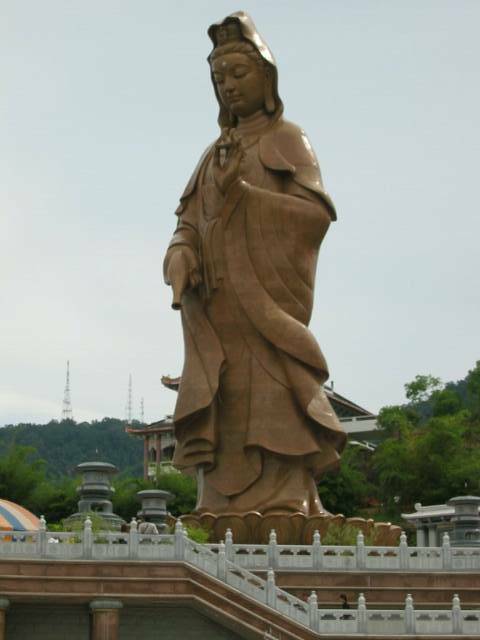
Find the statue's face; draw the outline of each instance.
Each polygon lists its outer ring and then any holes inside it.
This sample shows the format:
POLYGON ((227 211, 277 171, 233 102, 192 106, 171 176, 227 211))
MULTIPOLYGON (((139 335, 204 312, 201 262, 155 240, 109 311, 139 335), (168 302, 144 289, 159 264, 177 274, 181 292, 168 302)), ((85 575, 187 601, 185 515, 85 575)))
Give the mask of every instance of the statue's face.
POLYGON ((238 117, 248 117, 263 108, 265 97, 265 70, 263 66, 247 55, 242 53, 228 53, 218 58, 212 62, 212 72, 219 96, 224 106, 234 115, 238 117))

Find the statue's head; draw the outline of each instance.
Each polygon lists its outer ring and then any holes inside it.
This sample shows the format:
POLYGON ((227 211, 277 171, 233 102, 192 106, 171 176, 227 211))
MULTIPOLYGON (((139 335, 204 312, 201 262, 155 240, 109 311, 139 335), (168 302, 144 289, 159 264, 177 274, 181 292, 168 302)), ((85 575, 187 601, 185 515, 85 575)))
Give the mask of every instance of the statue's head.
POLYGON ((219 123, 222 127, 235 125, 238 118, 247 117, 261 110, 273 117, 277 117, 281 114, 283 106, 277 92, 277 73, 274 59, 270 51, 256 30, 251 18, 243 12, 237 12, 219 23, 212 25, 208 32, 215 47, 208 59, 210 66, 212 80, 220 109, 219 123))

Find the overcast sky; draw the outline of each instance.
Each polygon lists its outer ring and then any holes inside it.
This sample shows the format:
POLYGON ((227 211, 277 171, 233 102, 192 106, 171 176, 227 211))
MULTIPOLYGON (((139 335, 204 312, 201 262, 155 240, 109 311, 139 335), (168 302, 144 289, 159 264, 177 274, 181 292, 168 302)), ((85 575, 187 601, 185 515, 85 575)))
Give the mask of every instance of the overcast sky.
POLYGON ((161 387, 161 374, 180 375, 184 353, 179 315, 170 309, 170 294, 161 277, 162 257, 174 228, 176 203, 203 149, 217 136, 216 109, 206 61, 210 48, 206 27, 236 9, 248 10, 276 56, 286 117, 304 127, 319 158, 326 186, 336 204, 339 218, 327 235, 319 259, 315 308, 311 326, 327 358, 337 391, 372 410, 404 400, 403 384, 419 373, 431 373, 445 380, 461 379, 480 357, 479 251, 480 91, 480 2, 476 0, 309 0, 232 2, 228 0, 2 0, 0 7, 0 214, 0 425, 25 421, 45 422, 61 415, 66 359, 71 361, 71 394, 75 419, 124 417, 129 372, 133 375, 134 411, 138 418, 140 397, 145 396, 145 417, 150 422, 173 410, 175 394, 161 387))

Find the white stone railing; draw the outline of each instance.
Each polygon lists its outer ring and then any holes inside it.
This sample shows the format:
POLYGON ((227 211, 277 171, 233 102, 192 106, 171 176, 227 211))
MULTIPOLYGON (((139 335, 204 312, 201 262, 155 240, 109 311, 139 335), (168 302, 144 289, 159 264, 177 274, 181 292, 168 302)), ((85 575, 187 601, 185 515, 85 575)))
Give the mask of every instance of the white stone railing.
POLYGON ((36 531, 0 531, 0 558, 17 558, 65 560, 173 560, 175 556, 175 539, 173 535, 145 535, 138 533, 136 520, 132 520, 129 533, 111 532, 93 532, 91 519, 86 518, 83 529, 73 532, 48 532, 43 516, 40 521, 40 529, 36 531))
MULTIPOLYGON (((323 562, 328 553, 318 553, 319 536, 315 533, 313 553, 309 547, 278 545, 273 531, 268 545, 253 547, 252 553, 235 553, 237 548, 243 551, 247 546, 233 545, 231 532, 227 532, 227 544, 209 545, 198 544, 189 539, 180 521, 176 523, 174 535, 143 535, 138 533, 135 520, 130 524, 130 533, 93 533, 91 521, 87 518, 81 532, 48 532, 42 517, 40 530, 35 532, 0 532, 0 558, 14 558, 70 560, 74 559, 95 560, 129 560, 182 561, 190 564, 246 595, 319 634, 355 635, 360 634, 377 634, 395 637, 401 635, 480 635, 480 610, 462 610, 458 596, 454 595, 451 610, 415 610, 412 597, 407 595, 404 609, 390 610, 368 610, 363 594, 359 595, 357 609, 319 609, 317 597, 313 591, 306 602, 276 587, 274 569, 268 568, 266 581, 238 564, 237 557, 254 558, 258 555, 281 567, 283 557, 293 558, 297 568, 303 563, 310 570, 313 563, 323 562), (235 561, 230 560, 228 554, 235 556, 235 561), (310 565, 303 560, 310 557, 310 565)), ((362 547, 360 537, 356 547, 325 547, 335 551, 333 557, 355 559, 357 569, 359 563, 366 568, 369 547, 362 547)), ((390 558, 385 547, 370 548, 377 550, 376 558, 390 558)), ((443 547, 441 557, 446 553, 443 547)))
MULTIPOLYGON (((238 565, 251 570, 264 570, 271 568, 282 570, 351 571, 360 570, 385 571, 480 571, 480 547, 451 547, 449 536, 445 532, 442 547, 409 547, 405 533, 401 533, 399 546, 365 546, 363 534, 359 532, 355 546, 342 546, 322 545, 319 532, 314 532, 312 545, 281 545, 277 544, 275 531, 271 531, 269 545, 248 545, 234 544, 231 531, 227 530, 225 540, 227 558, 238 565)), ((208 545, 214 552, 219 545, 208 545)))
POLYGON ((416 610, 411 595, 407 595, 404 608, 395 610, 380 610, 368 609, 363 594, 359 596, 356 610, 320 609, 315 609, 316 597, 313 592, 308 601, 311 607, 311 628, 319 633, 342 634, 358 634, 390 636, 411 635, 421 636, 426 635, 480 635, 480 610, 474 610, 462 611, 459 598, 456 594, 452 600, 452 607, 448 610, 428 610, 424 609, 416 610))
MULTIPOLYGON (((451 547, 448 533, 444 534, 442 547, 409 547, 403 532, 398 546, 365 546, 363 533, 358 534, 356 545, 350 546, 322 545, 319 533, 315 531, 312 545, 278 545, 273 530, 268 545, 243 545, 234 543, 231 532, 227 530, 225 538, 225 551, 227 560, 239 567, 253 571, 273 569, 279 570, 350 571, 366 570, 373 571, 480 571, 480 547, 451 547)), ((29 532, 0 532, 0 557, 13 557, 63 559, 134 560, 175 560, 175 535, 143 535, 138 533, 136 521, 132 520, 129 533, 111 532, 93 533, 90 519, 85 519, 84 528, 77 532, 49 532, 42 517, 39 531, 29 532)), ((195 553, 201 548, 217 554, 220 544, 199 545, 195 553)))

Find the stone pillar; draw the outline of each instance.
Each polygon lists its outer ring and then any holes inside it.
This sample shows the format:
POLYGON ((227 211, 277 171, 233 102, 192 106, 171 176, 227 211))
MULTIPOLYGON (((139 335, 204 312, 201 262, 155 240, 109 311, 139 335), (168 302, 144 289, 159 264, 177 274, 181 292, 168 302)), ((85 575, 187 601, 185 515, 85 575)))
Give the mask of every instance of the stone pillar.
POLYGON ((438 546, 437 542, 436 531, 436 525, 432 524, 428 524, 428 546, 430 547, 434 547, 438 546))
MULTIPOLYGON (((159 434, 156 434, 156 461, 157 467, 161 463, 162 458, 161 439, 161 434, 157 433, 159 434)), ((157 468, 157 472, 158 472, 158 468, 157 468)))
POLYGON ((6 616, 6 611, 9 607, 10 603, 8 599, 0 596, 0 640, 5 640, 6 616))
POLYGON ((91 640, 118 640, 119 636, 119 614, 123 604, 117 600, 99 599, 90 602, 90 609, 93 617, 92 624, 92 633, 91 640))
POLYGON ((148 479, 148 471, 149 457, 148 455, 149 451, 148 440, 148 436, 145 436, 144 441, 144 480, 147 481, 148 479))
POLYGON ((417 525, 416 534, 416 543, 417 547, 424 547, 426 546, 425 533, 424 529, 421 523, 420 525, 417 525))

